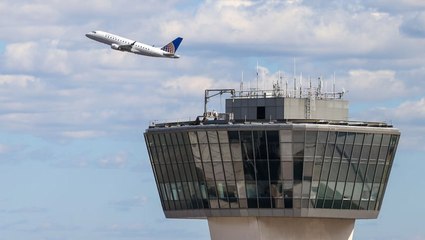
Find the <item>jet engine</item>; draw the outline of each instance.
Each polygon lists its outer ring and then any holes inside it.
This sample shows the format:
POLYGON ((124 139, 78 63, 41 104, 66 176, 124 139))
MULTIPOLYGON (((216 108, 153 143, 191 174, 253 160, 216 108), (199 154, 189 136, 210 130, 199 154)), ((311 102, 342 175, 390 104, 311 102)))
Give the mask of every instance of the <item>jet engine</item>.
POLYGON ((115 50, 120 50, 121 52, 120 46, 119 45, 114 43, 115 44, 111 44, 111 48, 115 50))

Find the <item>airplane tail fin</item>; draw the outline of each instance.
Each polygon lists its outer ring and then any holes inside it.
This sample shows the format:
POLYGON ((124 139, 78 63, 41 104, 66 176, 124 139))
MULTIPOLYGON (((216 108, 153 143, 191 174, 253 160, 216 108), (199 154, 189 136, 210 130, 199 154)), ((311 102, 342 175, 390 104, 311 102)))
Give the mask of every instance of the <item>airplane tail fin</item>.
POLYGON ((179 46, 183 39, 184 38, 178 37, 175 39, 174 40, 163 47, 160 49, 162 50, 170 53, 173 54, 176 52, 179 46))

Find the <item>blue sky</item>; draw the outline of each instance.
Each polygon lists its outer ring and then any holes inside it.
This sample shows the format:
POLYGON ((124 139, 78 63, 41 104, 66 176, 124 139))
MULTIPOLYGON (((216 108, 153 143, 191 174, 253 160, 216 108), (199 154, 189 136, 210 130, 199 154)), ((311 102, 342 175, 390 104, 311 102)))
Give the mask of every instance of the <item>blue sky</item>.
MULTIPOLYGON (((105 1, 79 0, 69 2, 53 1, 18 1, 4 0, 0 5, 0 239, 68 240, 73 239, 209 239, 208 226, 205 220, 179 220, 165 219, 159 201, 142 134, 152 120, 180 120, 193 119, 203 111, 203 89, 208 88, 238 88, 243 71, 245 86, 254 85, 258 60, 260 73, 260 86, 271 86, 281 70, 288 79, 293 73, 293 58, 297 63, 297 74, 314 77, 323 76, 329 90, 334 72, 337 88, 349 90, 345 97, 350 101, 350 119, 389 121, 402 131, 401 140, 380 216, 375 220, 360 220, 356 222, 354 239, 425 239, 425 230, 422 225, 425 208, 421 201, 425 196, 423 176, 425 144, 425 3, 419 0, 353 1, 349 4, 342 1, 175 1, 145 1, 139 3, 126 0, 105 1), (180 59, 157 59, 119 52, 86 38, 84 34, 92 30, 104 30, 157 46, 164 45, 177 36, 185 38, 179 49, 180 59)), ((214 103, 218 109, 220 101, 214 103)))

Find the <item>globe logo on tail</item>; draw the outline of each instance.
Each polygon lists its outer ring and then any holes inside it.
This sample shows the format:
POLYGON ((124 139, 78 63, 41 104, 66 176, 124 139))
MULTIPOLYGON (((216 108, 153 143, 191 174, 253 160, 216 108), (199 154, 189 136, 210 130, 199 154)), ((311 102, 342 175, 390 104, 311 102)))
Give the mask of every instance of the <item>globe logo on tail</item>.
POLYGON ((171 42, 162 48, 164 49, 162 50, 169 52, 169 53, 173 53, 174 55, 175 51, 175 48, 173 43, 171 42))

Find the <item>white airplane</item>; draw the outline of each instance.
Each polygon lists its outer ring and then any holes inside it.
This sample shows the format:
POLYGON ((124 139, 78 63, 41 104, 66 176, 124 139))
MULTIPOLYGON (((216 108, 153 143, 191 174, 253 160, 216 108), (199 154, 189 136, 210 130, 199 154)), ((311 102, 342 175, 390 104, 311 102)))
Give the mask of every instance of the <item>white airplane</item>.
POLYGON ((174 40, 161 48, 154 47, 116 35, 107 32, 101 31, 91 31, 85 35, 89 38, 102 43, 110 45, 112 49, 121 51, 125 51, 137 54, 154 57, 179 58, 180 56, 175 53, 183 39, 184 38, 179 37, 174 40))

